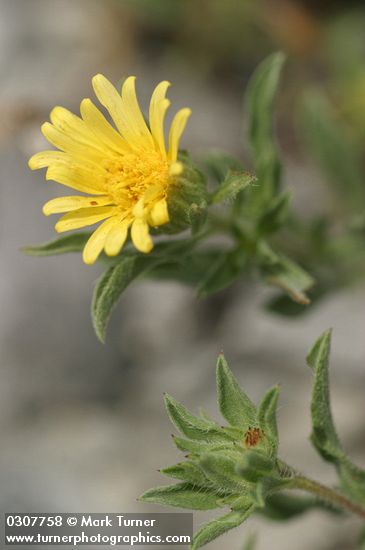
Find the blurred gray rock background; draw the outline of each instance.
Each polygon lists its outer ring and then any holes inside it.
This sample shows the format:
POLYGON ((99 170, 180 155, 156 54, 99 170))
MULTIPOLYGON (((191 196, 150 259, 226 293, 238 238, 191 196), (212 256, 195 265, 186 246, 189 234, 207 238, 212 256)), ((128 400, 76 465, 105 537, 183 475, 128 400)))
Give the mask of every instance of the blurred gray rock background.
MULTIPOLYGON (((89 307, 93 284, 102 268, 84 266, 79 255, 40 259, 22 256, 20 247, 54 238, 53 221, 41 215, 41 204, 57 194, 57 184, 46 183, 41 172, 31 173, 26 159, 45 144, 38 128, 54 105, 61 104, 76 112, 81 99, 92 94, 90 78, 99 71, 116 81, 125 74, 138 75, 138 89, 144 106, 156 82, 166 78, 174 82, 170 95, 173 107, 192 106, 193 114, 184 138, 184 146, 198 153, 216 146, 240 154, 242 149, 241 95, 225 81, 215 86, 195 67, 149 50, 141 38, 129 2, 86 0, 0 0, 0 97, 1 243, 0 420, 2 449, 0 455, 0 511, 159 511, 163 509, 136 503, 136 497, 151 486, 166 482, 155 470, 179 459, 168 437, 172 429, 163 408, 162 392, 166 390, 193 410, 201 406, 217 418, 214 381, 215 360, 222 348, 235 374, 254 399, 277 381, 281 384, 280 424, 282 457, 316 478, 333 482, 333 472, 318 459, 306 438, 310 431, 309 399, 312 376, 303 359, 320 332, 332 325, 334 332, 331 372, 335 418, 346 447, 359 464, 365 465, 364 388, 364 287, 330 296, 300 319, 288 320, 267 314, 261 306, 272 291, 243 281, 230 291, 206 301, 198 301, 192 290, 170 283, 141 283, 133 285, 125 294, 114 315, 105 347, 97 342, 90 323, 89 307)), ((258 550, 352 549, 356 538, 355 519, 343 524, 316 511, 284 526, 257 519, 228 535, 223 544, 239 550, 249 531, 259 530, 258 550)), ((286 177, 303 207, 310 210, 321 195, 321 182, 315 170, 288 155, 286 177)), ((196 526, 208 517, 196 514, 196 526)), ((221 539, 210 548, 222 548, 221 539)))

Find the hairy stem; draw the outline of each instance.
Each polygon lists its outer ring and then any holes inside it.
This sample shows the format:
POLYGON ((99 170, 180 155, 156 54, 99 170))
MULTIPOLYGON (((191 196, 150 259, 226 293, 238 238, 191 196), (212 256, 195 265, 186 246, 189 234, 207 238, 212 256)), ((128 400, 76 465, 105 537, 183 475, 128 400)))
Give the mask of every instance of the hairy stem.
POLYGON ((347 498, 347 497, 340 492, 336 490, 321 484, 313 480, 300 475, 293 477, 290 488, 295 489, 299 489, 310 493, 322 500, 342 509, 346 510, 364 519, 365 519, 365 508, 347 498))

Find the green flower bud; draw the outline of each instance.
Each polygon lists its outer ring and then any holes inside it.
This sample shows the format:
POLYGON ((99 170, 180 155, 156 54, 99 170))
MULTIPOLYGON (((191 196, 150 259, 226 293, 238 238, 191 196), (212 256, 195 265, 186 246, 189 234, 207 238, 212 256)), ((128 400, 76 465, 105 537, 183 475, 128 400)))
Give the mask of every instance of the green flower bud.
POLYGON ((179 160, 183 163, 183 170, 181 174, 173 176, 169 187, 169 191, 167 199, 168 208, 170 219, 169 223, 161 227, 161 232, 166 233, 176 233, 190 227, 195 231, 204 223, 207 214, 208 198, 205 176, 193 166, 187 154, 182 153, 179 160))

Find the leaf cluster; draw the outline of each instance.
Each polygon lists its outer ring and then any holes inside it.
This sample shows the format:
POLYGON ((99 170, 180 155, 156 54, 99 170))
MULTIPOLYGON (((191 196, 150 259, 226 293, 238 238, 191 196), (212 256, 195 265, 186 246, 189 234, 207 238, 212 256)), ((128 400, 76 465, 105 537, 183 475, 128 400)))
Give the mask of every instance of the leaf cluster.
POLYGON ((272 500, 273 495, 291 482, 291 473, 287 471, 283 472, 277 457, 278 443, 276 416, 279 389, 276 385, 266 393, 258 407, 254 405, 247 395, 242 391, 227 364, 222 354, 217 362, 217 388, 219 408, 228 425, 223 427, 205 416, 195 416, 182 405, 169 395, 165 395, 165 406, 170 419, 181 435, 173 437, 174 443, 179 450, 187 454, 187 460, 161 470, 164 475, 179 480, 177 484, 158 487, 147 491, 139 500, 195 510, 206 510, 218 508, 229 508, 229 512, 205 525, 195 534, 191 549, 197 549, 231 529, 241 524, 254 512, 265 509, 266 503, 270 501, 270 515, 273 509, 277 509, 277 514, 284 513, 281 505, 272 500))
POLYGON ((330 408, 328 369, 330 346, 330 331, 326 331, 317 341, 308 355, 308 363, 314 373, 311 410, 312 416, 312 443, 323 458, 335 465, 341 492, 331 499, 331 491, 308 479, 308 488, 302 483, 303 477, 278 457, 278 445, 279 441, 276 415, 280 387, 275 386, 266 392, 257 407, 239 386, 223 355, 219 357, 216 370, 217 396, 220 412, 229 425, 222 426, 204 415, 196 416, 169 395, 165 395, 165 406, 170 419, 181 435, 173 436, 174 445, 185 454, 186 460, 160 470, 164 475, 179 481, 174 485, 167 485, 150 489, 140 497, 141 501, 194 510, 209 510, 219 508, 229 508, 228 512, 202 526, 193 537, 192 550, 197 549, 244 522, 248 517, 255 513, 277 521, 285 521, 314 508, 321 508, 334 514, 343 511, 340 504, 344 498, 350 503, 349 510, 359 505, 365 518, 365 471, 353 464, 343 449, 335 429, 330 408), (289 494, 287 490, 299 488, 309 491, 312 496, 306 497, 289 494))

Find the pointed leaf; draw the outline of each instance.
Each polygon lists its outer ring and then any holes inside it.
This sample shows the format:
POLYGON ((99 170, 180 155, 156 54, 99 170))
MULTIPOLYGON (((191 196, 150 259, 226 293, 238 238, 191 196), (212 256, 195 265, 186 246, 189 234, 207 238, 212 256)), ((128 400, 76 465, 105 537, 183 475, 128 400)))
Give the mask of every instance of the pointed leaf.
POLYGON ((233 443, 226 441, 224 443, 212 441, 208 442, 200 440, 191 440, 173 436, 173 440, 176 446, 179 450, 188 452, 194 454, 198 455, 212 450, 219 450, 228 446, 233 443))
POLYGON ((133 280, 151 265, 149 259, 138 254, 131 253, 129 254, 125 253, 119 262, 108 269, 98 280, 94 291, 91 309, 93 325, 96 333, 101 342, 104 342, 106 329, 111 315, 111 313, 122 293, 133 280))
POLYGON ((284 256, 280 256, 273 251, 265 241, 260 241, 258 249, 258 260, 263 274, 268 283, 277 286, 283 290, 296 302, 303 305, 307 305, 311 302, 305 292, 313 286, 314 280, 308 273, 297 264, 284 256))
POLYGON ((211 197, 211 203, 215 204, 223 201, 228 202, 233 202, 237 195, 239 193, 245 189, 257 179, 254 175, 244 172, 240 172, 230 171, 228 173, 218 189, 211 197))
POLYGON ((264 396, 258 408, 258 420, 261 427, 267 437, 270 438, 270 442, 273 446, 273 450, 276 455, 278 444, 278 434, 276 417, 278 400, 280 392, 279 386, 273 386, 264 396))
POLYGON ((169 416, 172 422, 182 434, 191 439, 217 443, 231 442, 233 439, 219 428, 219 426, 212 421, 197 417, 193 415, 170 395, 166 394, 165 397, 165 405, 169 416))
POLYGON ((256 408, 246 394, 242 391, 228 366, 228 365, 222 353, 218 358, 216 376, 217 384, 218 402, 222 415, 231 425, 239 427, 243 429, 251 424, 256 423, 256 408))
POLYGON ((281 166, 274 137, 273 126, 273 116, 274 102, 285 57, 283 53, 278 52, 265 59, 254 72, 248 87, 246 97, 246 108, 248 119, 248 136, 254 162, 256 174, 258 178, 259 190, 257 194, 266 201, 271 199, 279 188, 281 175, 281 166))
POLYGON ((42 245, 25 247, 21 250, 26 254, 32 256, 46 256, 62 254, 72 252, 78 252, 82 251, 92 232, 80 232, 58 238, 42 245))
POLYGON ((329 367, 329 360, 331 337, 331 331, 328 330, 319 338, 308 355, 307 360, 309 366, 313 369, 315 378, 312 393, 311 411, 312 421, 312 433, 311 438, 312 442, 322 457, 336 465, 343 491, 356 501, 365 504, 365 471, 352 463, 345 453, 341 444, 335 428, 332 416, 330 402, 329 379, 328 371, 329 367))
POLYGON ((187 483, 180 483, 180 484, 169 486, 163 486, 148 490, 139 499, 139 501, 156 503, 166 506, 172 506, 196 510, 208 510, 217 508, 219 506, 218 501, 220 497, 213 492, 187 483))
POLYGON ((197 485, 201 487, 205 487, 211 485, 209 481, 204 474, 201 468, 196 463, 189 461, 185 461, 177 464, 160 470, 161 473, 167 476, 187 482, 193 485, 197 485))
POLYGON ((330 400, 328 370, 331 338, 331 331, 326 331, 317 341, 306 358, 309 365, 314 371, 315 376, 313 385, 311 409, 312 415, 312 432, 311 439, 316 448, 325 459, 336 463, 339 458, 343 456, 343 451, 333 422, 330 404, 330 400))
POLYGON ((122 293, 135 278, 141 275, 147 275, 159 266, 170 265, 174 262, 182 260, 193 248, 197 242, 197 238, 170 240, 165 242, 157 243, 152 252, 148 256, 137 252, 123 251, 117 262, 112 265, 101 277, 97 282, 93 296, 92 307, 92 318, 95 331, 100 340, 104 342, 106 330, 112 310, 122 293))
POLYGON ((251 515, 254 510, 254 506, 250 505, 246 510, 241 511, 231 512, 224 516, 210 522, 205 525, 194 535, 191 550, 196 550, 232 529, 240 525, 251 515))
POLYGON ((196 239, 185 239, 158 243, 150 254, 146 255, 136 252, 123 251, 118 262, 108 269, 100 278, 97 282, 94 292, 92 304, 92 318, 95 331, 99 339, 104 343, 106 330, 112 310, 123 292, 127 287, 135 278, 152 270, 158 266, 177 258, 181 258, 185 252, 189 251, 196 243, 196 239))

